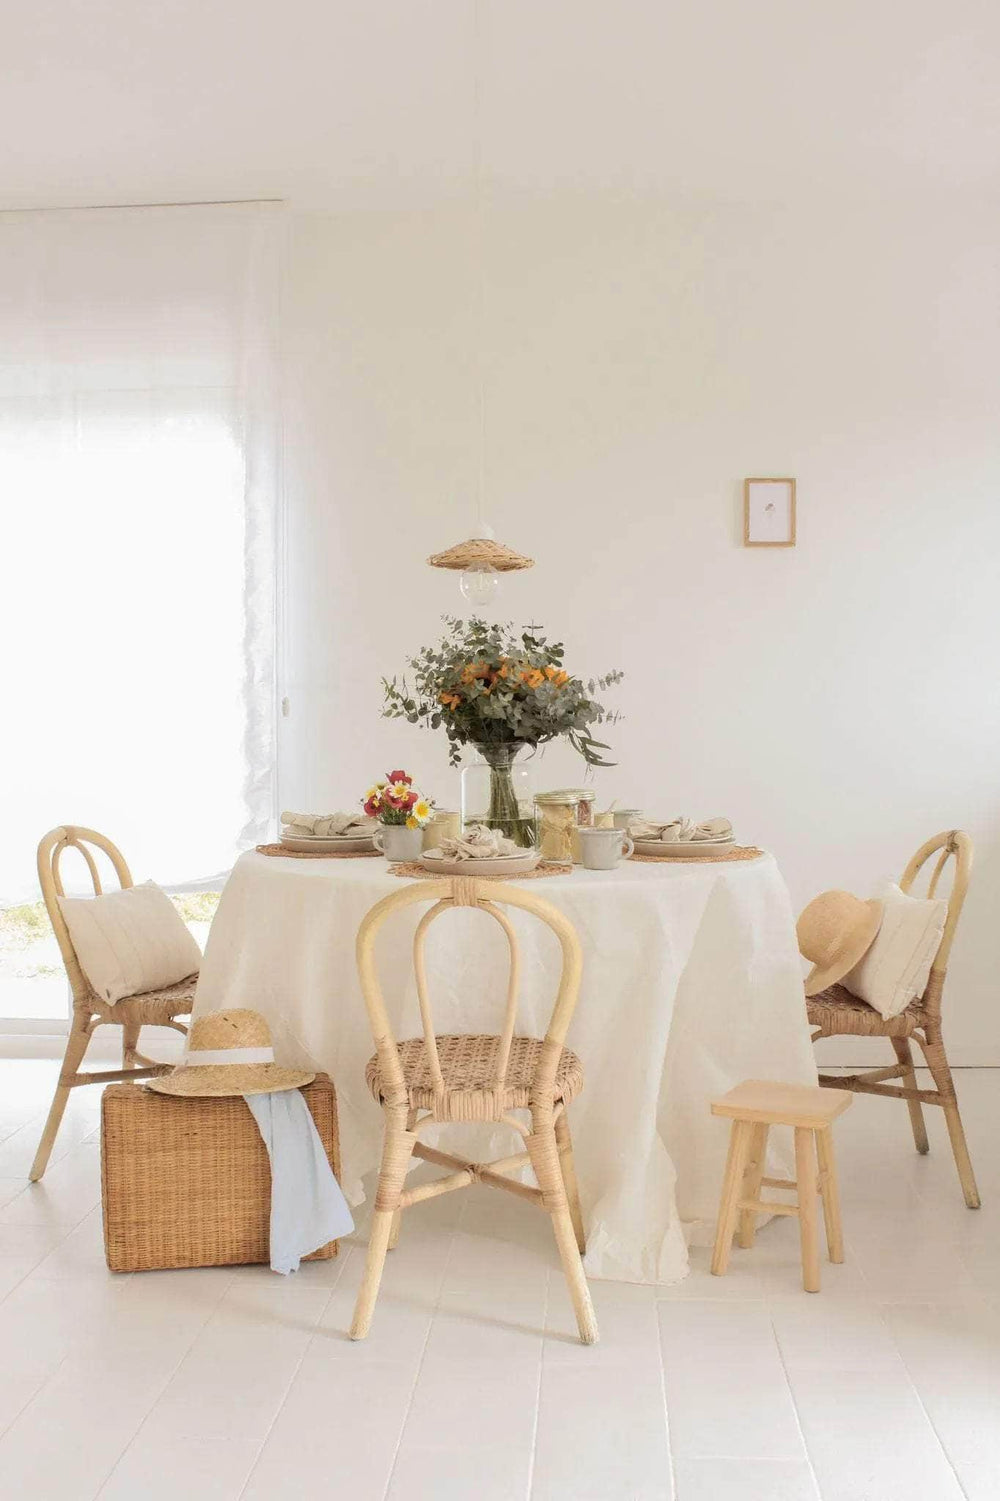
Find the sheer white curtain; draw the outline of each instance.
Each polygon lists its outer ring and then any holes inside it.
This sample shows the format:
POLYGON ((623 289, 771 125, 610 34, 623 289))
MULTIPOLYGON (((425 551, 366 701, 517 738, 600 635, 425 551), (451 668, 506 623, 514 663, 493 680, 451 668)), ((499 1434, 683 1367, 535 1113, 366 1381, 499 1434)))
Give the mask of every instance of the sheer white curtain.
POLYGON ((228 867, 238 851, 266 834, 273 811, 275 578, 279 469, 275 350, 282 222, 279 206, 262 204, 0 214, 0 495, 4 564, 0 601, 3 712, 0 730, 0 907, 37 899, 33 852, 40 834, 62 821, 93 825, 120 844, 136 876, 175 885, 202 883, 228 867))

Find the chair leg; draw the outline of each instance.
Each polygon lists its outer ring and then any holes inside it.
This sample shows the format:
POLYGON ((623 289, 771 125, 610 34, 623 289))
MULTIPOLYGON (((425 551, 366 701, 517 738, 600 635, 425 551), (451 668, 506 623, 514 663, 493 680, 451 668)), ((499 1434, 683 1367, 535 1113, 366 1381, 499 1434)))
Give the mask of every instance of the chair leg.
POLYGON ((829 1126, 816 1131, 816 1146, 820 1172, 820 1185, 829 1258, 832 1263, 841 1264, 844 1260, 844 1253, 839 1191, 834 1153, 832 1131, 829 1126))
MULTIPOLYGON (((401 1231, 402 1217, 402 1210, 398 1209, 394 1212, 391 1226, 387 1250, 395 1250, 398 1245, 401 1231)), ((418 1120, 419 1111, 412 1109, 407 1114, 406 1130, 412 1133, 418 1120)))
POLYGON ((394 1121, 387 1111, 381 1164, 370 1233, 364 1276, 358 1294, 350 1335, 355 1340, 364 1339, 369 1330, 381 1281, 385 1258, 409 1163, 416 1140, 415 1134, 406 1130, 402 1120, 394 1121))
MULTIPOLYGON (((764 1171, 769 1128, 766 1123, 756 1123, 753 1127, 750 1139, 748 1160, 741 1191, 740 1197, 754 1199, 759 1198, 764 1171)), ((742 1210, 739 1215, 738 1226, 738 1243, 742 1248, 749 1249, 754 1245, 757 1215, 751 1210, 742 1210)))
POLYGON ((45 1172, 73 1084, 68 1082, 78 1072, 88 1047, 91 1035, 89 1024, 74 1010, 73 1019, 56 1089, 50 1109, 29 1175, 30 1181, 38 1182, 45 1172))
POLYGON ((920 1044, 936 1088, 940 1094, 954 1157, 966 1204, 971 1209, 979 1209, 981 1202, 961 1120, 954 1083, 943 1045, 939 1039, 920 1044))
POLYGON ((122 1068, 137 1067, 137 1053, 141 1028, 141 1024, 131 1020, 124 1023, 122 1029, 122 1068))
POLYGON ((570 1130, 565 1107, 555 1122, 555 1134, 568 1205, 578 1249, 581 1256, 586 1253, 586 1240, 570 1130))
POLYGON ((715 1275, 724 1275, 728 1266, 733 1235, 737 1220, 739 1200, 752 1133, 752 1123, 734 1119, 731 1130, 728 1154, 722 1189, 716 1235, 710 1271, 715 1275))
POLYGON ((820 1288, 820 1275, 817 1200, 818 1191, 816 1146, 811 1128, 796 1127, 794 1131, 798 1212, 801 1246, 803 1288, 809 1292, 818 1292, 820 1288))
POLYGON ((536 1120, 532 1134, 525 1142, 538 1183, 543 1195, 544 1206, 550 1214, 562 1266, 573 1304, 581 1342, 590 1345, 598 1340, 598 1329, 568 1201, 554 1126, 539 1124, 536 1120))
MULTIPOLYGON (((902 1080, 903 1087, 916 1090, 918 1086, 913 1061, 911 1046, 908 1037, 894 1037, 890 1039, 898 1062, 906 1067, 902 1080)), ((924 1120, 921 1101, 912 1097, 907 1102, 914 1141, 917 1152, 921 1154, 927 1154, 929 1150, 929 1143, 924 1120)))

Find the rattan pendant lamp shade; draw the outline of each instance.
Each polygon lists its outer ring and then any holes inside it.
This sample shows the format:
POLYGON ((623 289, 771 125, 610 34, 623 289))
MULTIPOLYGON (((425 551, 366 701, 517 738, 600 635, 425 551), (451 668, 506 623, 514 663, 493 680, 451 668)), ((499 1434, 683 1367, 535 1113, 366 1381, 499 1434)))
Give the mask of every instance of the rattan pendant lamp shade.
POLYGON ((433 555, 426 561, 433 567, 464 572, 476 570, 491 569, 497 572, 508 572, 526 569, 535 565, 533 560, 490 538, 475 537, 459 543, 444 551, 433 555))

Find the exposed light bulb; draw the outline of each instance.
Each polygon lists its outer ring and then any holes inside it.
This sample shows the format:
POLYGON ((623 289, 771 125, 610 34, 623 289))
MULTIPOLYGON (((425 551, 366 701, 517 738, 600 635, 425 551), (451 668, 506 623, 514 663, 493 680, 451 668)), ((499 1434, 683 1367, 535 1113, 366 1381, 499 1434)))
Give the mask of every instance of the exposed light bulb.
POLYGON ((489 564, 465 570, 460 575, 459 585, 462 595, 471 606, 482 607, 488 605, 496 596, 499 585, 499 573, 489 564))

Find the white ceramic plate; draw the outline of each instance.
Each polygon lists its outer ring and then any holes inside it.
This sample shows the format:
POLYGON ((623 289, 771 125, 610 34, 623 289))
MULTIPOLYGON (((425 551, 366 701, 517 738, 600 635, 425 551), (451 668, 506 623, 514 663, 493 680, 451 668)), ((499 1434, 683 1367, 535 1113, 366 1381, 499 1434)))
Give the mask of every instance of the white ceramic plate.
POLYGON ((518 875, 533 870, 539 862, 541 853, 537 850, 530 850, 520 854, 484 858, 458 859, 444 855, 438 850, 433 849, 421 854, 420 861, 427 869, 441 875, 518 875))
POLYGON ((372 835, 304 836, 293 836, 282 833, 280 843, 291 851, 325 853, 336 851, 352 852, 373 849, 372 835))
POLYGON ((681 859, 696 859, 708 854, 724 853, 736 848, 736 841, 671 842, 658 840, 635 840, 635 853, 640 854, 681 859))

